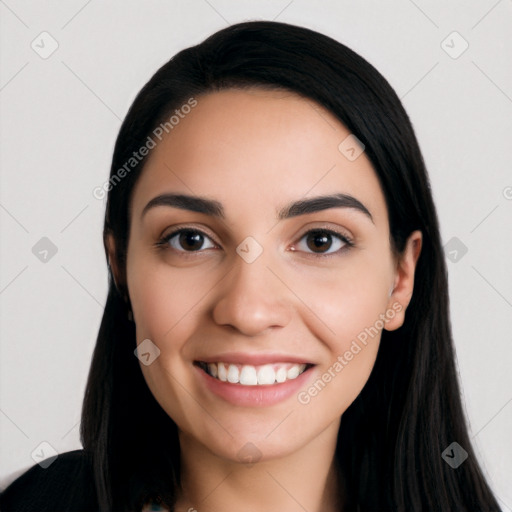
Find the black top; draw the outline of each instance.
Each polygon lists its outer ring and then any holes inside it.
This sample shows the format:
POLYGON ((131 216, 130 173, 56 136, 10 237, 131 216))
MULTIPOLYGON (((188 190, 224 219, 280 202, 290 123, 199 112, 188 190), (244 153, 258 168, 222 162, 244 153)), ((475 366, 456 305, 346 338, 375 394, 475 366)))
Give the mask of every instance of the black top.
POLYGON ((82 449, 59 454, 55 460, 45 469, 38 464, 30 468, 7 487, 0 495, 0 511, 5 512, 86 512, 99 510, 94 484, 92 468, 90 460, 82 449))

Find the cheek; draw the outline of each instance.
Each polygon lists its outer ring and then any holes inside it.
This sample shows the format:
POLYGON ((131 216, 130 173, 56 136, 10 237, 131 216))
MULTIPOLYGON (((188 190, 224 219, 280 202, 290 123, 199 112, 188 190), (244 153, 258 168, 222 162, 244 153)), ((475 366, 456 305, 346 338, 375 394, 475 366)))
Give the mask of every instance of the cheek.
POLYGON ((191 429, 186 411, 192 411, 195 403, 183 389, 191 389, 190 376, 190 369, 184 364, 181 356, 186 342, 197 327, 199 310, 204 291, 200 286, 184 276, 183 272, 171 272, 168 265, 163 265, 151 258, 141 257, 134 253, 128 263, 128 284, 136 328, 136 337, 138 345, 147 338, 159 348, 160 354, 150 365, 141 364, 141 370, 147 384, 156 400, 172 419, 187 431, 191 429))
POLYGON ((334 333, 317 330, 315 334, 321 338, 329 354, 317 368, 315 377, 309 386, 298 397, 299 403, 308 404, 313 401, 313 412, 320 417, 333 419, 342 415, 359 394, 367 382, 375 363, 379 347, 384 321, 379 318, 384 314, 383 301, 364 293, 359 295, 353 294, 348 299, 343 295, 333 296, 331 309, 325 316, 325 322, 334 333))
POLYGON ((304 390, 302 403, 315 400, 318 413, 329 410, 334 416, 342 414, 358 395, 366 383, 374 365, 378 350, 382 330, 387 320, 386 309, 388 303, 389 281, 391 275, 385 262, 375 265, 361 260, 360 264, 337 270, 327 282, 317 281, 315 285, 311 286, 314 281, 308 281, 310 286, 297 292, 302 297, 307 297, 306 303, 316 315, 311 317, 308 327, 323 343, 329 355, 319 369, 313 385, 304 390))
POLYGON ((348 344, 362 332, 375 325, 381 330, 383 326, 380 321, 381 315, 385 313, 389 297, 389 284, 392 275, 389 271, 389 267, 385 261, 373 262, 361 257, 355 258, 346 265, 321 276, 317 275, 315 279, 309 279, 303 280, 302 290, 298 290, 298 294, 305 299, 306 304, 315 312, 320 323, 327 327, 321 333, 328 333, 326 338, 321 336, 330 346, 338 352, 344 351, 348 344))
POLYGON ((171 337, 177 338, 176 333, 183 329, 198 310, 205 293, 208 288, 207 279, 202 278, 192 271, 180 270, 174 272, 170 271, 169 266, 147 258, 145 259, 134 256, 128 266, 128 283, 131 301, 138 334, 136 339, 143 339, 142 336, 163 342, 171 337))

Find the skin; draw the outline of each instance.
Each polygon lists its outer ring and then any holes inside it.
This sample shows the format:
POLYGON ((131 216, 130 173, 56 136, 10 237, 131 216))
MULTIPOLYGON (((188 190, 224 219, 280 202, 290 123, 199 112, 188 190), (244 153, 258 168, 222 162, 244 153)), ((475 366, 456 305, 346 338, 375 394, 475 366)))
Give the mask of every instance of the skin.
POLYGON ((182 454, 183 488, 176 510, 221 511, 339 511, 336 494, 343 480, 332 461, 341 417, 366 384, 377 355, 381 329, 308 404, 300 403, 296 395, 270 407, 237 407, 210 393, 201 382, 193 365, 194 359, 229 351, 295 354, 315 364, 303 392, 326 373, 362 331, 392 309, 395 314, 383 327, 393 331, 401 326, 413 291, 414 273, 421 246, 421 232, 412 232, 403 254, 398 259, 391 251, 388 216, 384 197, 371 163, 364 153, 350 162, 337 147, 351 133, 327 110, 307 99, 286 91, 251 90, 227 90, 197 97, 198 105, 153 149, 132 195, 126 275, 115 265, 115 243, 109 240, 109 252, 117 283, 124 274, 136 325, 137 343, 149 337, 161 353, 150 366, 140 366, 154 397, 179 427, 182 454), (372 219, 352 208, 335 208, 278 221, 275 212, 291 201, 336 193, 351 194, 370 211, 372 219), (143 209, 151 199, 165 192, 192 194, 221 201, 227 217, 223 219, 168 206, 153 207, 141 218, 143 209), (164 248, 154 247, 160 238, 181 226, 200 229, 206 236, 195 252, 180 245, 178 236, 164 248), (306 231, 319 228, 341 230, 351 236, 355 247, 348 247, 334 236, 315 252, 306 231), (262 255, 249 264, 235 252, 238 245, 250 235, 263 247, 262 255), (250 441, 262 457, 248 468, 239 459, 239 450, 250 441))

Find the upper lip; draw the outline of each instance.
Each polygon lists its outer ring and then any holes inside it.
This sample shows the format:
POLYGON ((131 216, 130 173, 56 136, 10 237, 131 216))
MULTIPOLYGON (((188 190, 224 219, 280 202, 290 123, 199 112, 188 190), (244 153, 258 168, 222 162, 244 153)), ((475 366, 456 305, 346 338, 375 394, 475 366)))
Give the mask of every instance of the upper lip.
POLYGON ((299 364, 314 364, 310 361, 301 357, 291 355, 271 353, 254 353, 230 352, 211 356, 207 356, 196 359, 196 361, 208 363, 214 363, 223 362, 233 364, 245 364, 253 366, 276 363, 287 363, 287 362, 299 364))

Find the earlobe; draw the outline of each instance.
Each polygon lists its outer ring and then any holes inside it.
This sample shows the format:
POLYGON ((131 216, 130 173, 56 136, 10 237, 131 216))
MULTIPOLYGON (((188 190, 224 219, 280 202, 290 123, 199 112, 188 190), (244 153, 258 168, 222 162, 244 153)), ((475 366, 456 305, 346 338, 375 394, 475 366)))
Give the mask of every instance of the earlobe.
POLYGON ((405 319, 405 312, 410 302, 413 292, 416 267, 421 252, 422 244, 422 231, 416 230, 409 236, 404 250, 397 263, 394 285, 389 295, 388 306, 388 310, 392 310, 394 314, 393 318, 386 323, 385 329, 389 331, 395 330, 402 326, 405 319))

